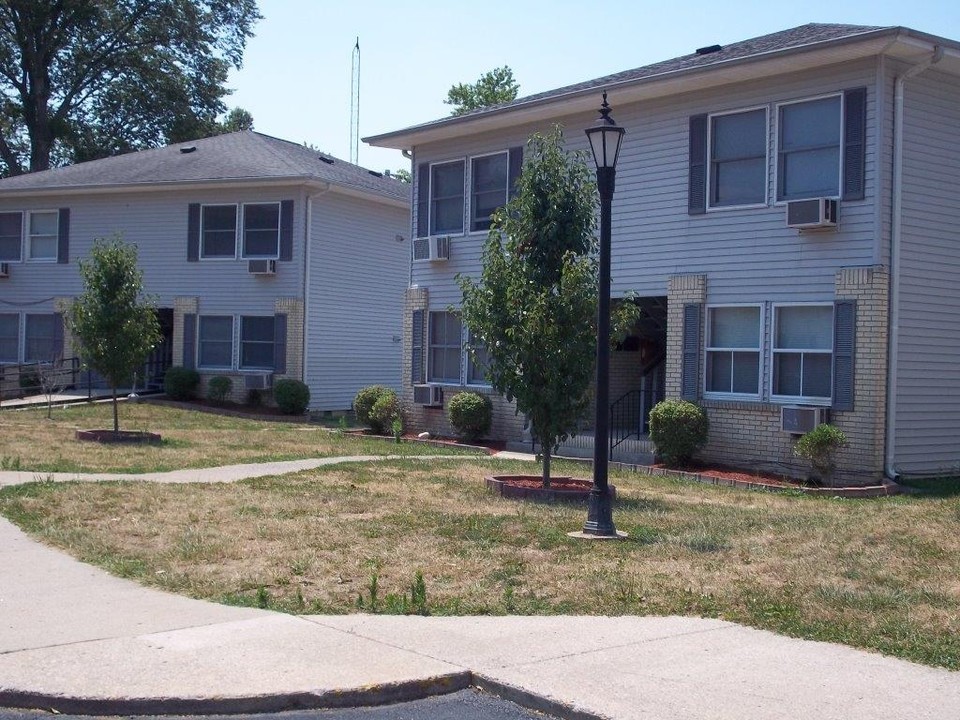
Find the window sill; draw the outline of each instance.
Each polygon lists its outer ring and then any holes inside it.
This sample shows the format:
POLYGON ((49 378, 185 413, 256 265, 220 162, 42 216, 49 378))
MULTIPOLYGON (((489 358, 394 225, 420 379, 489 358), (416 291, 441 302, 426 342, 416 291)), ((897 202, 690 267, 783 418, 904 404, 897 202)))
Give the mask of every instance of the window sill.
POLYGON ((709 206, 705 209, 707 214, 717 212, 750 210, 757 209, 765 209, 770 207, 770 202, 763 202, 761 203, 738 205, 727 205, 709 206))

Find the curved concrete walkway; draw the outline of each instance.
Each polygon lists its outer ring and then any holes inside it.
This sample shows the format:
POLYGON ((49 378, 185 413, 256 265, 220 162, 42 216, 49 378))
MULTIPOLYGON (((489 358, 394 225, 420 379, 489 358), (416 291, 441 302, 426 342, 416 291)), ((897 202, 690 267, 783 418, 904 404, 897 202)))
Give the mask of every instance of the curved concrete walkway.
MULTIPOLYGON (((491 617, 435 618, 355 615, 299 617, 190 600, 119 579, 33 541, 4 519, 0 519, 0 705, 52 708, 62 712, 117 713, 231 712, 354 705, 416 697, 477 684, 521 703, 567 717, 664 719, 727 718, 758 720, 813 717, 823 720, 960 718, 960 673, 930 668, 837 645, 795 640, 717 620, 670 617, 491 617)), ((292 472, 340 462, 384 459, 353 456, 124 477, 165 482, 225 482, 245 477, 292 472)), ((0 485, 35 480, 37 473, 0 473, 0 485)), ((122 476, 57 474, 56 480, 117 479, 122 476)))

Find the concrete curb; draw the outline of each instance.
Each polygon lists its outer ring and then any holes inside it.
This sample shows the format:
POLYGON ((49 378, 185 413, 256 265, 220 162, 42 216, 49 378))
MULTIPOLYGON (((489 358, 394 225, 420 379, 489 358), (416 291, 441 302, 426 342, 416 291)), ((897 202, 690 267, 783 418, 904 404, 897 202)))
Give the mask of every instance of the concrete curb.
POLYGON ((516 686, 501 682, 478 673, 473 673, 472 685, 483 691, 495 695, 504 700, 512 702, 524 708, 536 711, 568 720, 616 720, 608 716, 597 714, 545 696, 535 694, 516 686))

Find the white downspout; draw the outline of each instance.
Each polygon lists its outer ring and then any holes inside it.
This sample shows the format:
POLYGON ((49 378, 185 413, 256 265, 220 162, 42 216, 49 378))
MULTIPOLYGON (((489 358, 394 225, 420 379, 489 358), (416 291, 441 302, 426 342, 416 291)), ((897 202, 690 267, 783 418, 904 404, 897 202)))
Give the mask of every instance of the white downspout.
POLYGON ((302 339, 302 381, 308 385, 308 361, 309 355, 308 351, 309 343, 309 313, 310 305, 309 300, 311 273, 311 244, 312 232, 313 200, 331 191, 331 186, 328 182, 324 189, 312 195, 307 195, 306 202, 304 257, 305 261, 303 293, 304 303, 304 313, 302 339))
POLYGON ((898 474, 895 468, 896 407, 899 344, 900 288, 900 270, 902 227, 903 137, 903 114, 905 81, 923 72, 942 59, 943 49, 938 44, 928 59, 910 68, 896 78, 894 101, 893 157, 890 277, 890 322, 888 332, 888 364, 887 383, 885 476, 895 480, 898 474))

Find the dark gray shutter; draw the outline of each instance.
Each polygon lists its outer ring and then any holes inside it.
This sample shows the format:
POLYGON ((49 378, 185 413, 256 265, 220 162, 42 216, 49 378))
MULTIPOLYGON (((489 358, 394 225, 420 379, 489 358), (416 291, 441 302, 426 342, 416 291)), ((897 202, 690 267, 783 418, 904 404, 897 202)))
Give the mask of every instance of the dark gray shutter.
POLYGON ((855 352, 856 300, 840 300, 835 303, 833 369, 833 394, 832 409, 836 411, 852 411, 854 407, 854 374, 855 352))
POLYGON ((682 365, 681 384, 681 399, 694 401, 698 398, 701 309, 701 304, 688 304, 684 306, 683 323, 682 365))
POLYGON ((280 237, 279 260, 284 261, 291 261, 293 258, 293 236, 294 204, 293 200, 283 200, 280 205, 280 237))
POLYGON ((63 359, 64 345, 64 319, 62 314, 56 313, 54 317, 53 347, 52 360, 63 359))
POLYGON ((188 237, 187 260, 191 262, 198 261, 200 252, 200 228, 201 208, 200 204, 193 203, 188 206, 188 237))
POLYGON ((65 264, 69 263, 69 240, 70 212, 70 208, 62 208, 59 211, 58 230, 57 264, 65 264))
POLYGON ((843 183, 842 200, 859 200, 865 197, 865 179, 866 92, 865 88, 847 90, 844 94, 844 136, 843 183))
POLYGON ((430 169, 428 163, 420 163, 417 168, 417 212, 415 232, 415 237, 427 237, 429 234, 429 181, 430 169))
POLYGON ((688 214, 703 214, 706 210, 707 139, 708 121, 707 115, 701 114, 689 118, 689 164, 688 187, 688 214))
POLYGON ((286 373, 287 328, 287 314, 276 314, 274 317, 274 372, 280 374, 286 373))
POLYGON ((509 149, 508 172, 508 199, 513 198, 516 193, 516 183, 520 176, 522 170, 523 154, 523 145, 509 149))
POLYGON ((424 379, 424 321, 425 311, 421 310, 417 310, 412 313, 411 367, 411 384, 418 384, 423 383, 424 379))
POLYGON ((194 314, 185 314, 183 317, 183 367, 190 369, 196 368, 196 344, 197 316, 194 314))

